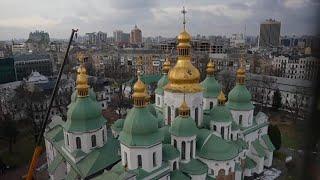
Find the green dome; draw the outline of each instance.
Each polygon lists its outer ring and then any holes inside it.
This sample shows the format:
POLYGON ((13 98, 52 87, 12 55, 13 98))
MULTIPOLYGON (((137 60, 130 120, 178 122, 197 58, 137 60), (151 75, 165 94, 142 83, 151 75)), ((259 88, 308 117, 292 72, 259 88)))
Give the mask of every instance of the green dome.
POLYGON ((153 104, 149 104, 148 103, 147 108, 154 117, 157 117, 157 114, 153 104))
POLYGON ((233 118, 231 113, 229 109, 224 105, 218 105, 216 106, 211 110, 210 115, 211 119, 215 122, 226 122, 224 123, 232 122, 233 118))
POLYGON ((228 102, 227 104, 228 108, 238 110, 250 110, 254 108, 254 107, 251 102, 251 95, 245 85, 241 84, 238 84, 229 92, 228 97, 228 102))
POLYGON ((156 90, 155 91, 156 95, 157 94, 163 95, 164 90, 163 89, 164 86, 167 85, 168 81, 169 83, 168 78, 167 74, 163 74, 159 81, 158 81, 156 90))
POLYGON ((213 134, 212 133, 210 138, 202 145, 200 143, 201 148, 198 151, 198 156, 205 159, 212 160, 223 161, 232 159, 238 156, 238 150, 236 146, 230 142, 227 141, 213 134))
POLYGON ((170 128, 170 133, 176 136, 181 137, 188 137, 196 135, 198 129, 194 121, 189 115, 189 117, 185 117, 179 116, 178 117, 174 119, 170 128))
POLYGON ((203 93, 203 97, 208 98, 213 98, 217 97, 221 89, 221 86, 216 79, 215 79, 213 75, 206 75, 208 76, 204 79, 205 80, 201 82, 201 84, 204 89, 203 93))
POLYGON ((100 105, 90 97, 77 97, 74 102, 72 102, 69 106, 69 108, 67 114, 67 120, 64 126, 64 128, 68 131, 79 132, 83 132, 97 129, 102 127, 106 122, 105 118, 103 117, 101 112, 102 112, 100 105))
POLYGON ((171 136, 169 132, 169 126, 164 126, 158 129, 161 131, 161 132, 163 136, 163 141, 161 141, 165 144, 170 144, 171 142, 171 136))
POLYGON ((120 132, 122 130, 124 123, 125 120, 123 119, 119 119, 115 121, 111 127, 113 130, 120 132))
POLYGON ((152 145, 162 140, 162 135, 158 128, 158 120, 151 114, 147 108, 145 108, 133 107, 128 113, 124 122, 124 125, 119 137, 120 142, 127 145, 128 146, 147 146, 152 145))

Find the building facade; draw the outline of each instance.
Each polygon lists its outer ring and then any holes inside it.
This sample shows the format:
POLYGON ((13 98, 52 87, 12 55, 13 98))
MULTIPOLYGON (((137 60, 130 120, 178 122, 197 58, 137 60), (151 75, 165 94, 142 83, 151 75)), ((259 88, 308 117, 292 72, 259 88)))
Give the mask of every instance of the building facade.
POLYGON ((267 19, 266 21, 260 24, 260 30, 259 47, 261 48, 276 47, 280 45, 280 37, 281 23, 278 21, 271 19, 267 19))
POLYGON ((142 32, 137 26, 136 24, 133 30, 131 30, 130 37, 130 43, 132 44, 136 44, 138 45, 142 43, 142 32))

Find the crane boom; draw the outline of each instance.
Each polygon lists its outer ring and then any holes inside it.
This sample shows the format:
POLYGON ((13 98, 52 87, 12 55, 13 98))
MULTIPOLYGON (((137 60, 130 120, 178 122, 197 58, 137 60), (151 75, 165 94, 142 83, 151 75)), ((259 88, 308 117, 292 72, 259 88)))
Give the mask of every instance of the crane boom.
POLYGON ((64 58, 58 74, 58 77, 55 83, 55 85, 52 93, 51 96, 48 108, 46 112, 46 114, 45 118, 42 122, 40 132, 37 138, 36 146, 34 151, 32 159, 29 166, 28 172, 26 178, 26 180, 32 180, 34 173, 34 171, 38 162, 38 161, 43 149, 41 145, 42 140, 49 117, 50 113, 53 103, 55 97, 57 92, 59 83, 60 81, 64 66, 65 66, 66 60, 68 57, 69 52, 72 41, 75 34, 78 30, 79 29, 72 29, 72 31, 64 58))

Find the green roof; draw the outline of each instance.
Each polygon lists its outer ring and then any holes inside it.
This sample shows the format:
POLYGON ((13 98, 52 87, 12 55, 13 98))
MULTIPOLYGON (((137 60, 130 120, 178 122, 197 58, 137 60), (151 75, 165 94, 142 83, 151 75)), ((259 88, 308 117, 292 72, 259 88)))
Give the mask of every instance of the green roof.
POLYGON ((175 148, 171 145, 167 144, 163 144, 162 150, 163 156, 163 160, 166 161, 175 159, 179 157, 180 156, 180 152, 175 148))
POLYGON ((240 139, 238 139, 235 141, 233 141, 238 147, 241 152, 243 149, 248 149, 248 145, 247 142, 246 142, 242 139, 238 138, 240 139))
POLYGON ((252 144, 257 153, 257 154, 259 157, 263 157, 266 156, 265 151, 264 153, 264 148, 260 143, 258 139, 254 141, 253 140, 252 144))
POLYGON ((126 117, 124 124, 123 130, 120 133, 120 134, 119 138, 120 142, 128 146, 148 146, 161 142, 162 138, 162 133, 159 131, 158 126, 158 121, 150 112, 147 108, 133 107, 129 112, 126 117))
POLYGON ((269 135, 265 134, 266 135, 262 135, 262 138, 265 143, 266 144, 269 151, 274 151, 275 149, 275 148, 269 137, 269 135))
POLYGON ((211 135, 211 131, 207 129, 199 129, 197 133, 196 147, 198 151, 199 150, 202 148, 202 147, 207 138, 211 135))
POLYGON ((159 129, 163 136, 163 141, 161 141, 165 144, 170 144, 171 142, 171 133, 170 135, 169 130, 170 126, 164 126, 160 128, 159 129))
POLYGON ((164 86, 169 82, 167 74, 163 74, 159 80, 157 84, 157 89, 155 91, 156 95, 157 94, 163 95, 164 90, 163 89, 164 86))
POLYGON ((145 84, 149 84, 156 83, 160 80, 161 76, 161 74, 151 74, 147 75, 143 75, 142 74, 141 79, 145 84))
POLYGON ((157 117, 156 109, 155 108, 153 104, 149 104, 145 107, 150 111, 150 113, 156 117, 157 117))
POLYGON ((207 165, 200 161, 196 159, 192 159, 187 163, 180 163, 180 170, 185 173, 192 175, 199 175, 207 173, 208 169, 207 165))
POLYGON ((167 170, 155 177, 152 179, 157 179, 161 177, 161 175, 165 174, 169 174, 170 169, 167 163, 163 162, 161 167, 157 169, 153 170, 155 171, 148 172, 146 171, 141 168, 140 168, 133 170, 127 171, 133 173, 136 175, 136 179, 150 179, 148 178, 147 177, 156 173, 163 170, 163 169, 167 169, 167 170))
POLYGON ((172 123, 171 127, 170 128, 170 133, 176 136, 181 137, 188 137, 196 135, 196 134, 198 130, 197 126, 196 126, 195 122, 190 116, 186 117, 179 116, 177 117, 176 117, 172 123))
POLYGON ((246 157, 245 162, 245 164, 246 168, 251 169, 252 169, 256 166, 256 162, 251 159, 252 158, 246 157))
POLYGON ((183 173, 179 170, 173 170, 175 171, 171 171, 170 174, 170 180, 190 180, 191 178, 183 173))
POLYGON ((44 135, 45 138, 53 142, 63 140, 64 138, 63 133, 63 129, 61 125, 56 125, 56 126, 52 128, 48 131, 45 132, 44 135))
POLYGON ((245 85, 241 84, 238 84, 229 92, 228 97, 228 102, 227 104, 228 108, 236 110, 250 110, 255 108, 251 102, 251 95, 245 85))
POLYGON ((75 102, 72 102, 69 106, 68 112, 67 115, 67 120, 64 126, 65 129, 70 132, 84 132, 101 128, 106 122, 106 120, 102 115, 102 111, 100 106, 97 101, 95 101, 88 97, 78 97, 75 102))
POLYGON ((263 127, 268 125, 270 123, 266 122, 260 124, 256 124, 255 120, 254 122, 254 125, 250 127, 246 128, 240 128, 243 130, 243 134, 246 135, 251 133, 263 127))
POLYGON ((232 121, 231 128, 232 131, 235 131, 240 129, 240 126, 234 121, 232 121))
POLYGON ((123 129, 124 121, 126 120, 122 119, 119 119, 117 120, 113 123, 111 127, 114 131, 119 132, 123 129))
POLYGON ((208 98, 213 98, 217 97, 221 89, 221 86, 217 81, 213 75, 206 75, 208 76, 204 79, 205 80, 201 82, 201 84, 204 89, 203 93, 203 97, 208 98))
POLYGON ((199 157, 206 159, 221 161, 229 160, 235 158, 238 154, 238 149, 233 143, 223 139, 213 134, 211 134, 208 140, 202 146, 199 150, 198 148, 198 153, 197 153, 199 157))
POLYGON ((49 173, 53 173, 56 169, 61 163, 63 161, 63 157, 58 153, 55 157, 53 161, 52 161, 48 167, 48 171, 49 173))
POLYGON ((87 154, 81 150, 79 149, 74 150, 72 153, 71 153, 73 157, 77 158, 80 157, 86 156, 87 154))
POLYGON ((74 180, 78 178, 79 177, 76 171, 72 168, 70 168, 70 170, 67 175, 65 179, 68 180, 74 180))
POLYGON ((215 122, 221 122, 228 123, 233 121, 233 118, 231 113, 229 109, 224 105, 218 105, 216 106, 211 110, 210 117, 212 117, 211 119, 215 122))

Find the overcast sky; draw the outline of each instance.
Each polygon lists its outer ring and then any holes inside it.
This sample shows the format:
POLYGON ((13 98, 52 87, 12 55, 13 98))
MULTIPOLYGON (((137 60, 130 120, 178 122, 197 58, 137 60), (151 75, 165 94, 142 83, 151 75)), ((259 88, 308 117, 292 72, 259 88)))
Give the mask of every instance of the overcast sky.
POLYGON ((41 30, 49 31, 50 37, 57 38, 68 38, 72 27, 79 28, 81 34, 88 32, 100 31, 107 32, 108 36, 112 35, 113 30, 120 29, 127 31, 133 28, 136 23, 142 31, 144 36, 154 36, 158 35, 170 37, 177 35, 182 28, 182 17, 181 12, 182 6, 186 6, 187 14, 187 29, 193 35, 199 34, 208 35, 229 35, 233 33, 240 33, 244 31, 246 25, 247 35, 257 35, 259 30, 259 24, 267 18, 274 18, 281 21, 281 35, 292 35, 315 34, 317 14, 316 10, 319 10, 320 4, 318 0, 0 0, 0 40, 16 38, 27 38, 30 31, 41 30))

